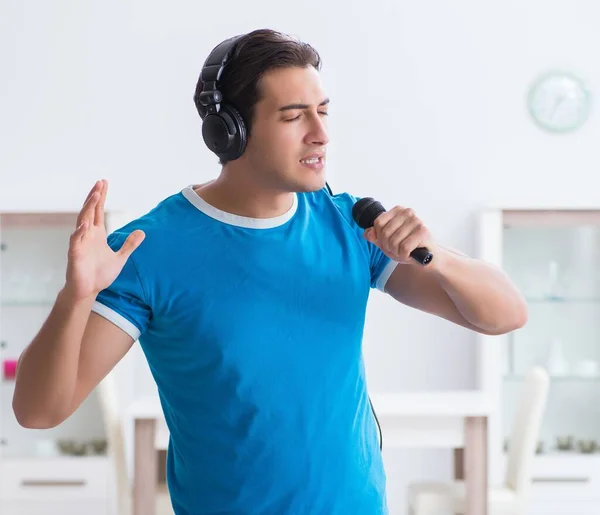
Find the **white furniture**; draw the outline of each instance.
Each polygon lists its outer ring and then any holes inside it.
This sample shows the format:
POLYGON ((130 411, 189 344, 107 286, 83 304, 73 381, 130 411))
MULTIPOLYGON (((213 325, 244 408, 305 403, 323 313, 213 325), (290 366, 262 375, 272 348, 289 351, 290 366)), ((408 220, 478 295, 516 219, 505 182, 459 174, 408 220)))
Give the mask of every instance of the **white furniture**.
POLYGON ((478 336, 478 388, 487 393, 501 409, 489 420, 491 480, 495 483, 501 482, 507 459, 505 448, 510 446, 510 431, 525 371, 538 364, 547 367, 551 377, 551 387, 545 416, 540 432, 540 448, 532 465, 531 514, 566 515, 600 512, 600 447, 594 450, 594 442, 600 445, 600 411, 592 409, 600 400, 600 327, 598 316, 600 304, 600 209, 538 208, 508 207, 489 208, 480 213, 478 256, 500 266, 507 272, 527 298, 530 319, 524 328, 504 336, 478 336))
MULTIPOLYGON (((528 374, 521 392, 520 404, 515 420, 512 436, 513 444, 510 449, 504 485, 490 487, 488 504, 489 512, 495 515, 526 515, 528 505, 527 498, 531 481, 531 465, 535 452, 549 387, 549 377, 544 369, 536 367, 528 374)), ((464 481, 452 482, 416 482, 409 485, 408 502, 408 514, 413 515, 442 515, 446 513, 465 514, 467 509, 467 498, 464 481)))
MULTIPOLYGON (((118 386, 116 380, 115 372, 113 371, 105 377, 98 387, 98 391, 101 404, 108 442, 108 453, 111 470, 111 477, 115 479, 112 484, 114 491, 112 506, 116 515, 131 515, 133 511, 133 491, 131 482, 129 478, 126 455, 125 437, 122 417, 118 408, 118 386)), ((168 512, 172 513, 168 490, 164 488, 154 488, 153 497, 154 506, 158 503, 163 506, 161 510, 161 515, 168 512)))
POLYGON ((120 415, 118 411, 117 388, 115 382, 115 377, 113 373, 109 373, 98 387, 99 396, 108 443, 108 455, 113 473, 113 500, 112 504, 115 514, 122 515, 130 515, 132 511, 132 505, 130 493, 130 485, 127 470, 124 432, 120 415))
POLYGON ((62 457, 41 459, 35 457, 31 458, 15 458, 3 459, 0 465, 0 515, 40 515, 50 513, 59 513, 63 515, 105 515, 110 513, 108 501, 109 484, 108 479, 109 470, 107 460, 102 457, 92 457, 80 458, 62 457))
MULTIPOLYGON (((487 396, 477 391, 463 391, 455 392, 438 392, 375 394, 371 395, 374 408, 381 425, 383 436, 383 454, 389 448, 465 448, 465 479, 468 508, 467 515, 486 515, 487 483, 487 419, 493 412, 494 406, 487 396)), ((156 463, 156 449, 167 449, 169 436, 158 397, 153 395, 136 400, 126 411, 135 428, 134 489, 134 515, 155 515, 152 498, 157 480, 156 463)))
MULTIPOLYGON (((99 515, 110 514, 111 491, 110 484, 111 466, 105 453, 80 456, 64 455, 57 447, 57 440, 72 439, 81 444, 106 437, 101 407, 95 390, 75 414, 57 427, 49 430, 27 430, 17 423, 12 408, 12 400, 15 382, 11 376, 4 374, 4 363, 16 360, 27 345, 36 334, 52 308, 59 290, 64 285, 69 238, 76 226, 77 212, 0 212, 0 497, 0 515, 33 515, 49 513, 99 515)), ((106 223, 110 231, 123 221, 123 216, 107 212, 106 223)))

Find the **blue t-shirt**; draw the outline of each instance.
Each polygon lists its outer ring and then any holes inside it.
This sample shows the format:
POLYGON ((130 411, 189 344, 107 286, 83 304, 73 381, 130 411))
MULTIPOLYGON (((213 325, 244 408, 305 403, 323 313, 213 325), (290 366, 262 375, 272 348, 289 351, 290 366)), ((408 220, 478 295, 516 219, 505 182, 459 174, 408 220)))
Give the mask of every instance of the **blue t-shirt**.
POLYGON ((170 434, 167 456, 167 481, 176 515, 379 515, 387 513, 385 472, 379 447, 377 427, 369 402, 362 352, 362 341, 366 307, 371 287, 382 290, 396 263, 363 238, 361 229, 353 222, 351 210, 356 198, 348 194, 329 195, 326 190, 295 194, 293 207, 281 217, 254 219, 223 212, 206 203, 190 186, 162 201, 148 213, 108 235, 109 246, 117 250, 131 231, 141 228, 147 235, 112 285, 98 295, 93 310, 119 326, 139 342, 155 379, 170 434))

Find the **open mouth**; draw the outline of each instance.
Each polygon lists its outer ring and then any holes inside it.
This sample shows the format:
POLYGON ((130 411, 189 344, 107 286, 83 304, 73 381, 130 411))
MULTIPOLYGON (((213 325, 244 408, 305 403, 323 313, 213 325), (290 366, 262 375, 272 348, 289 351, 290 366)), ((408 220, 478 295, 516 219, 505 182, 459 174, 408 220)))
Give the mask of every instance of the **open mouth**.
POLYGON ((321 157, 314 157, 301 159, 300 162, 302 165, 313 169, 318 169, 323 167, 324 161, 324 157, 320 156, 321 157))

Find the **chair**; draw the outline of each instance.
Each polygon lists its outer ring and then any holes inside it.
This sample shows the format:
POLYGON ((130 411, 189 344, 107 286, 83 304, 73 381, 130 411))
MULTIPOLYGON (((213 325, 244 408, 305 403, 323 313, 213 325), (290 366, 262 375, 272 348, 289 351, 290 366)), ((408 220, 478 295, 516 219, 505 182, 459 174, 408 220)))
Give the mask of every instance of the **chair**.
MULTIPOLYGON (((490 487, 488 494, 489 515, 524 515, 526 512, 528 492, 531 482, 531 470, 546 404, 550 381, 547 373, 542 367, 535 367, 529 371, 525 379, 513 427, 504 484, 490 487)), ((465 487, 463 480, 452 482, 421 482, 409 484, 408 493, 408 515, 427 515, 464 514, 466 502, 465 487)))
MULTIPOLYGON (((114 374, 110 372, 98 386, 98 396, 103 416, 108 444, 108 456, 114 468, 115 501, 113 504, 116 508, 115 515, 132 515, 133 508, 132 490, 128 475, 123 424, 118 410, 117 391, 114 374)), ((157 514, 173 513, 170 503, 168 489, 157 486, 157 514)))

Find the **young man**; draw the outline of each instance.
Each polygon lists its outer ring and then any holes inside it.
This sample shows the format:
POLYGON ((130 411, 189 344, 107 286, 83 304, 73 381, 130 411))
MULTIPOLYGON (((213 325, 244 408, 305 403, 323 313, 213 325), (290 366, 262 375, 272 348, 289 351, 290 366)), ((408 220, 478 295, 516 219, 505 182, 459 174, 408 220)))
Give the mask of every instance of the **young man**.
POLYGON ((409 208, 395 207, 377 218, 373 228, 363 232, 351 218, 356 198, 348 194, 330 195, 325 188, 328 100, 319 77, 320 58, 311 46, 270 30, 258 30, 238 39, 217 85, 218 66, 202 73, 194 100, 202 117, 205 143, 219 155, 223 170, 214 181, 188 187, 164 200, 150 212, 106 237, 103 215, 108 183, 99 180, 86 199, 70 242, 67 278, 49 317, 20 359, 13 405, 20 424, 32 428, 50 428, 67 419, 138 338, 157 384, 170 433, 167 476, 176 515, 233 514, 296 515, 374 515, 387 513, 384 471, 374 416, 370 409, 361 346, 369 289, 377 287, 403 303, 482 333, 500 334, 523 326, 527 312, 522 297, 501 270, 436 245, 424 225, 409 208), (425 267, 408 256, 418 246, 428 246, 435 258, 425 267), (217 108, 216 88, 222 95, 221 112, 217 108), (209 118, 220 112, 230 118, 209 118))

